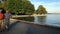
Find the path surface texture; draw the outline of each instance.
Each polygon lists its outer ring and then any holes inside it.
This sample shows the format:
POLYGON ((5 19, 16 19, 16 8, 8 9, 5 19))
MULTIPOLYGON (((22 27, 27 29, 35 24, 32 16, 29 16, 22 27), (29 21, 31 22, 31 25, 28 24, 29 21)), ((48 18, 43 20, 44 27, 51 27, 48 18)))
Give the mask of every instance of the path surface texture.
POLYGON ((0 34, 60 34, 60 29, 59 28, 55 28, 42 26, 34 25, 25 23, 19 22, 14 22, 16 23, 12 23, 10 26, 10 30, 2 32, 0 32, 0 34))

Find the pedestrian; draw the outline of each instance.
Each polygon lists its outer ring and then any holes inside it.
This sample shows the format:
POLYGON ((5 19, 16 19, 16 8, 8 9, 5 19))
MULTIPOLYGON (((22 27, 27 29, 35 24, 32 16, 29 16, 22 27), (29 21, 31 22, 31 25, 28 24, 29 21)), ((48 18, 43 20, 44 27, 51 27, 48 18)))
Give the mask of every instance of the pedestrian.
POLYGON ((11 12, 10 14, 8 10, 7 9, 5 15, 4 13, 5 17, 6 28, 9 30, 10 22, 10 18, 12 17, 11 12))
POLYGON ((3 31, 5 28, 4 17, 5 17, 4 14, 5 10, 2 8, 0 8, 0 31, 3 31))

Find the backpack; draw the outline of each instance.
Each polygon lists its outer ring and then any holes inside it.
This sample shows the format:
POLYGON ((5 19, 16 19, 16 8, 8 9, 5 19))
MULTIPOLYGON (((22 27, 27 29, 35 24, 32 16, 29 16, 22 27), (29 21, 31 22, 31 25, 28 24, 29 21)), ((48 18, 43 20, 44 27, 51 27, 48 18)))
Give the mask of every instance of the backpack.
POLYGON ((3 20, 4 18, 4 14, 0 13, 0 20, 3 20))

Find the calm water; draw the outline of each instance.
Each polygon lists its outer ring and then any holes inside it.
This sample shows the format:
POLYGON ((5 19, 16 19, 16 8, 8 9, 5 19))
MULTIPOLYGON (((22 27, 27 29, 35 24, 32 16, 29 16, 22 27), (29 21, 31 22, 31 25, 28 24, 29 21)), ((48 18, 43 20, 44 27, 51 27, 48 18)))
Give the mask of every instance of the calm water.
POLYGON ((20 17, 17 19, 21 20, 24 20, 36 23, 48 25, 55 26, 59 26, 60 28, 60 14, 48 14, 45 16, 40 16, 28 17, 20 17))
POLYGON ((34 18, 34 22, 42 24, 50 25, 55 26, 59 26, 60 28, 60 14, 49 14, 46 16, 35 16, 34 18))

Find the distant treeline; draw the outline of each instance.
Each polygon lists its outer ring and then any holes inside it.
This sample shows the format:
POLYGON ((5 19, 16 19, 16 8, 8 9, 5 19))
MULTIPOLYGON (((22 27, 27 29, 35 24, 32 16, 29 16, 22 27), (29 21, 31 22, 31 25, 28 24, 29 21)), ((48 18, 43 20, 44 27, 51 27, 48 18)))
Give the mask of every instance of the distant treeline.
POLYGON ((35 10, 35 8, 33 4, 28 0, 3 0, 3 2, 0 1, 0 8, 8 9, 9 12, 16 15, 30 15, 34 13, 39 14, 46 14, 47 12, 45 8, 41 5, 39 6, 37 10, 35 10))

